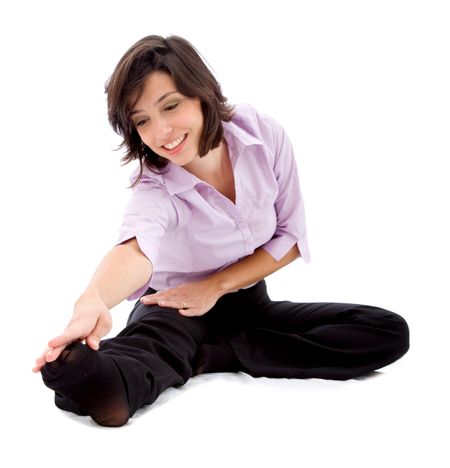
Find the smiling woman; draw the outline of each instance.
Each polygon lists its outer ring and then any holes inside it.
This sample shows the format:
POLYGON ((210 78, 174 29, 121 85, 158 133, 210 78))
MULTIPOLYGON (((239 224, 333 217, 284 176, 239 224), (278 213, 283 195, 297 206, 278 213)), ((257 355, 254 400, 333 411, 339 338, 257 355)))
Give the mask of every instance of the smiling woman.
POLYGON ((303 303, 270 300, 264 278, 299 258, 310 262, 304 207, 294 149, 282 125, 249 104, 228 105, 218 84, 193 47, 181 37, 147 36, 133 45, 119 62, 106 87, 108 95, 108 117, 115 131, 122 135, 126 163, 138 158, 140 165, 130 176, 132 192, 114 248, 105 256, 75 307, 73 316, 63 333, 49 342, 49 348, 36 360, 35 372, 41 371, 44 383, 55 392, 55 404, 61 409, 92 417, 99 425, 122 426, 142 406, 152 404, 167 387, 184 385, 193 375, 210 372, 241 371, 257 377, 348 379, 367 374, 400 358, 409 349, 409 330, 406 321, 394 312, 368 305, 345 303, 303 303), (110 309, 124 299, 137 300, 124 329, 115 337, 101 340, 111 329, 110 309))
MULTIPOLYGON (((126 153, 121 160, 126 164, 138 158, 140 165, 140 173, 132 186, 136 185, 141 178, 144 164, 150 171, 166 167, 170 157, 183 152, 183 163, 204 157, 213 150, 224 152, 220 146, 223 139, 222 121, 230 121, 233 115, 233 108, 222 94, 220 85, 205 64, 193 46, 183 38, 176 36, 165 38, 158 36, 147 36, 132 46, 120 61, 105 87, 108 98, 108 118, 114 130, 124 138, 118 149, 126 148, 126 153), (185 134, 188 139, 180 149, 162 148, 185 134)), ((181 163, 174 160, 175 164, 181 163)))
POLYGON ((198 150, 203 130, 203 115, 199 98, 190 98, 173 91, 165 92, 174 88, 174 81, 168 73, 155 71, 149 74, 145 80, 143 89, 130 115, 134 116, 132 120, 136 130, 143 143, 155 154, 172 161, 176 164, 185 166, 195 158, 199 160, 198 150), (174 97, 178 97, 178 100, 174 102, 174 97), (178 158, 171 158, 176 154, 178 158))

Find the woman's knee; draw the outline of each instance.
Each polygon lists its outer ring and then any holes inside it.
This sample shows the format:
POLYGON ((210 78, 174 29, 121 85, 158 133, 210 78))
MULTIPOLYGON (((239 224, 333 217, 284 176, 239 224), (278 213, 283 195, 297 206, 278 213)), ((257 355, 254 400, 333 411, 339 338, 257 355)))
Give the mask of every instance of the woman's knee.
POLYGON ((389 341, 394 353, 398 358, 404 355, 409 350, 410 342, 410 333, 408 323, 401 315, 386 309, 378 307, 369 306, 371 310, 377 314, 380 320, 377 326, 392 338, 389 341))
POLYGON ((392 313, 394 315, 393 320, 395 323, 395 331, 397 335, 398 339, 397 340, 399 351, 400 356, 404 355, 409 350, 410 344, 410 333, 408 324, 404 318, 398 314, 392 313))

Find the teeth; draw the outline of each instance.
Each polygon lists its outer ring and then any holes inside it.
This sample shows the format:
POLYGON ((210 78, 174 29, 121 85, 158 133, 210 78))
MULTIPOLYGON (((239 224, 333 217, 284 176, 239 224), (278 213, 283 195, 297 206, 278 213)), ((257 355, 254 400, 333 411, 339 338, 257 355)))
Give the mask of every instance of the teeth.
POLYGON ((183 140, 184 142, 185 135, 182 136, 178 138, 178 139, 167 145, 165 145, 163 146, 167 149, 173 149, 179 145, 183 140))

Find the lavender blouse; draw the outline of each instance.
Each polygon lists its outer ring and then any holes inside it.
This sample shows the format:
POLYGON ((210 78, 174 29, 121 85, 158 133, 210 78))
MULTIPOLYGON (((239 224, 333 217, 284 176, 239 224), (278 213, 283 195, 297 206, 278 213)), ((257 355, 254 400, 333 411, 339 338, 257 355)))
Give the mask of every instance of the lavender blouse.
MULTIPOLYGON (((240 104, 235 107, 236 114, 230 122, 222 122, 235 180, 236 204, 232 202, 213 187, 181 167, 169 161, 162 174, 154 174, 145 167, 141 180, 132 190, 131 198, 125 210, 116 245, 135 236, 142 251, 152 263, 153 274, 147 283, 128 297, 130 301, 139 298, 149 286, 156 290, 164 290, 178 285, 203 279, 253 253, 260 246, 278 261, 297 243, 303 260, 309 264, 310 258, 306 228, 304 207, 299 182, 297 167, 291 143, 283 128, 272 118, 259 112, 251 104, 240 104)), ((139 166, 130 174, 130 182, 134 182, 139 172, 139 166)))

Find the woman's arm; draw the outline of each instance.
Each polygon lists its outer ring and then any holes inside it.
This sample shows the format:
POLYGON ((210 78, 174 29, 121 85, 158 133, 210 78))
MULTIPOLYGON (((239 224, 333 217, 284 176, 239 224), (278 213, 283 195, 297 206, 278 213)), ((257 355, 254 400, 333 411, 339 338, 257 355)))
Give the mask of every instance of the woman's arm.
POLYGON ((112 321, 109 309, 115 306, 145 284, 153 271, 152 264, 139 248, 136 238, 132 238, 116 246, 107 253, 96 270, 85 291, 76 302, 71 319, 63 332, 48 342, 48 346, 37 359, 33 372, 39 372, 45 363, 56 360, 67 345, 76 340, 85 339, 88 346, 95 350, 99 348, 99 340, 112 329, 112 321))
POLYGON ((167 290, 158 292, 141 297, 141 301, 145 304, 157 304, 162 307, 177 308, 180 314, 187 316, 200 316, 211 310, 221 296, 228 293, 257 282, 291 262, 300 256, 300 252, 296 243, 283 258, 277 261, 261 247, 252 254, 222 270, 202 280, 184 284, 167 290))
POLYGON ((207 278, 217 288, 221 295, 228 293, 257 282, 290 263, 299 257, 300 252, 296 243, 283 258, 277 261, 261 247, 260 247, 252 254, 207 278))
POLYGON ((89 299, 94 297, 99 299, 110 309, 122 301, 144 285, 151 276, 153 271, 151 262, 148 259, 141 251, 135 237, 116 246, 107 253, 98 267, 93 276, 86 289, 77 302, 85 299, 89 299))

